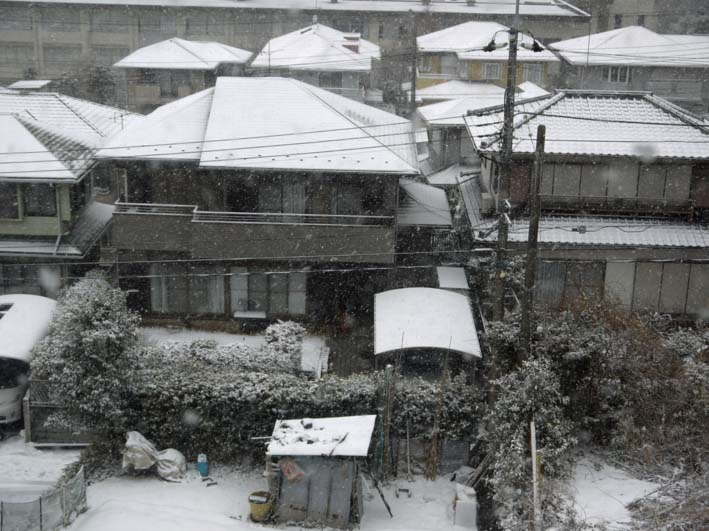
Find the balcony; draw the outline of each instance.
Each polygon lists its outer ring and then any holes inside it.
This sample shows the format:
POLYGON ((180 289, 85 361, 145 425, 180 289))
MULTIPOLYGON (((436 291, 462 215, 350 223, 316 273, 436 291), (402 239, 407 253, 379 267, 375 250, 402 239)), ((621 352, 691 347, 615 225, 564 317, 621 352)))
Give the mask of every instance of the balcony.
POLYGON ((189 253, 192 257, 210 259, 239 258, 282 259, 296 257, 303 260, 357 262, 392 262, 395 243, 395 216, 337 215, 286 213, 230 212, 203 211, 192 205, 120 203, 116 204, 113 225, 114 246, 119 250, 146 251, 169 251, 189 253))

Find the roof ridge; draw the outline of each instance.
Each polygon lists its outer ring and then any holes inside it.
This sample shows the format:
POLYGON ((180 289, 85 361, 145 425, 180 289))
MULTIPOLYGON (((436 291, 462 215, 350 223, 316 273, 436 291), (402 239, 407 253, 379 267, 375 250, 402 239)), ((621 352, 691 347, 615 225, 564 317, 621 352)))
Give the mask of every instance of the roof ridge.
POLYGON ((65 100, 65 95, 57 93, 53 93, 54 97, 62 103, 66 107, 85 123, 92 129, 101 137, 105 137, 105 135, 98 127, 85 117, 77 110, 65 100))
MULTIPOLYGON (((200 61, 206 65, 209 66, 210 63, 192 51, 188 47, 177 41, 191 42, 191 41, 183 39, 176 37, 169 39, 169 40, 184 50, 189 54, 195 57, 200 61)), ((208 40, 204 42, 209 42, 208 40)))
POLYGON ((680 120, 688 124, 699 128, 704 134, 709 134, 709 126, 702 120, 688 111, 677 106, 666 100, 657 96, 652 93, 644 94, 644 99, 680 120))
MULTIPOLYGON (((316 98, 334 112, 355 126, 369 138, 373 140, 379 144, 410 167, 414 169, 411 163, 402 157, 379 139, 367 131, 359 124, 345 114, 341 112, 332 105, 322 98, 315 92, 310 89, 315 88, 302 82, 297 82, 296 85, 300 86, 301 90, 310 94, 316 98)), ((285 78, 292 82, 298 81, 290 78, 285 78)), ((352 101, 341 96, 342 100, 352 101)), ((387 124, 376 124, 380 127, 387 124)), ((352 103, 356 103, 353 100, 352 103)))

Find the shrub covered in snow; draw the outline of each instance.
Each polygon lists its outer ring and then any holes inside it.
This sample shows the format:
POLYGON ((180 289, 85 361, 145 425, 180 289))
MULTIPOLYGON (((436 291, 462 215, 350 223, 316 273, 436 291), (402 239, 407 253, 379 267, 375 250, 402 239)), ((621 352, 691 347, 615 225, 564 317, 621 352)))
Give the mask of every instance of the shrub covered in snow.
POLYGON ((60 414, 54 416, 54 422, 68 428, 88 426, 100 433, 119 433, 126 427, 131 385, 130 377, 135 365, 134 346, 137 340, 138 317, 127 309, 125 293, 111 287, 100 273, 89 273, 87 277, 64 291, 60 297, 46 338, 36 346, 31 368, 33 379, 49 380, 55 393, 55 398, 64 408, 60 414))

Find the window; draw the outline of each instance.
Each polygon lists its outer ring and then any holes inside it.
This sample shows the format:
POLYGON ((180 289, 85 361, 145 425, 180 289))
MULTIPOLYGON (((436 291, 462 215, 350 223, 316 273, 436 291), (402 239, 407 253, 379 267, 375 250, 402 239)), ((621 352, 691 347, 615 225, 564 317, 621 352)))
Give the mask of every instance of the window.
POLYGON ((292 183, 284 183, 277 181, 272 181, 261 184, 258 188, 258 212, 269 213, 305 213, 305 190, 304 183, 300 182, 292 183))
POLYGON ((35 265, 7 264, 0 264, 0 293, 5 294, 42 294, 42 291, 39 280, 39 267, 35 265))
POLYGON ((538 63, 525 63, 524 66, 524 81, 528 81, 537 84, 543 84, 543 65, 538 63))
POLYGON ((44 46, 44 58, 45 62, 62 68, 66 63, 78 63, 81 58, 81 46, 44 46))
POLYGON ((224 313, 224 278, 221 267, 216 266, 197 266, 193 267, 189 267, 190 293, 190 312, 200 314, 219 314, 224 313))
POLYGON ((123 33, 128 33, 133 20, 128 13, 120 11, 115 8, 109 8, 93 12, 91 16, 91 30, 98 32, 123 33))
POLYGON ((603 76, 604 80, 613 83, 628 83, 631 79, 630 68, 626 66, 607 66, 603 68, 603 76))
POLYGON ((30 15, 30 11, 28 8, 3 6, 3 15, 0 19, 0 29, 7 30, 32 30, 32 23, 30 15))
POLYGON ((436 68, 436 64, 440 62, 436 61, 437 57, 429 54, 423 54, 418 56, 418 68, 420 73, 437 73, 436 68))
POLYGON ((42 13, 42 25, 44 29, 49 31, 72 32, 79 32, 81 28, 80 14, 78 9, 64 8, 45 8, 42 13))
POLYGON ((57 212, 56 205, 56 196, 54 186, 47 184, 35 184, 24 186, 23 191, 24 213, 27 216, 32 216, 47 217, 56 216, 57 212))
POLYGON ((9 219, 18 219, 20 214, 19 210, 18 191, 18 185, 11 183, 0 183, 0 218, 9 219))
POLYGON ((379 40, 383 40, 385 35, 384 30, 385 27, 383 22, 380 22, 378 25, 378 38, 379 40))
POLYGON ((224 280, 223 269, 218 266, 194 266, 182 263, 153 263, 150 268, 150 276, 151 308, 153 312, 168 313, 218 314, 224 313, 224 280))
POLYGON ((100 65, 112 65, 128 55, 130 49, 121 47, 94 47, 96 63, 100 65))
POLYGON ((343 79, 342 72, 320 72, 318 75, 318 87, 329 89, 334 88, 342 88, 343 79))
POLYGON ((614 28, 617 29, 622 27, 623 21, 623 16, 619 14, 616 14, 614 17, 614 28))
POLYGON ((362 187, 358 184, 342 183, 338 183, 336 188, 332 190, 334 193, 332 204, 332 212, 336 215, 356 215, 362 213, 362 187))
POLYGON ((17 45, 4 45, 0 46, 0 63, 15 65, 19 64, 23 65, 35 61, 33 45, 17 45))
POLYGON ((483 66, 483 79, 497 80, 501 79, 501 72, 502 68, 500 63, 484 63, 483 66))
POLYGON ((276 315, 282 314, 301 315, 305 314, 306 288, 305 273, 268 273, 250 272, 244 267, 231 267, 231 303, 232 311, 236 317, 245 312, 261 312, 276 315))
POLYGON ((639 15, 637 19, 637 25, 640 26, 644 26, 645 24, 645 15, 639 15))
POLYGON ((157 75, 160 86, 160 93, 161 97, 177 97, 179 94, 178 88, 182 86, 190 87, 190 73, 187 71, 159 71, 157 75))
POLYGON ((398 35, 399 39, 403 39, 407 37, 409 33, 409 29, 407 24, 403 23, 399 25, 398 30, 398 35))

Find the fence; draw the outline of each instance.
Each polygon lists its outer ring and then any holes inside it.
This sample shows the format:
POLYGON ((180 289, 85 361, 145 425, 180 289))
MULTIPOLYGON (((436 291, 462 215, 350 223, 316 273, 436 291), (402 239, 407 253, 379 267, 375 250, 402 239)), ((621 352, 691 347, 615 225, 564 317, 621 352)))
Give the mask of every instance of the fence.
POLYGON ((24 399, 24 424, 26 441, 45 446, 53 445, 70 446, 87 444, 91 439, 91 434, 84 432, 73 432, 50 427, 46 421, 51 415, 61 409, 56 396, 57 391, 50 382, 41 380, 30 380, 30 384, 24 399))
POLYGON ((50 531, 64 527, 74 520, 76 516, 86 510, 86 486, 83 466, 74 477, 57 489, 34 500, 26 502, 20 502, 4 501, 0 502, 0 531, 50 531))

